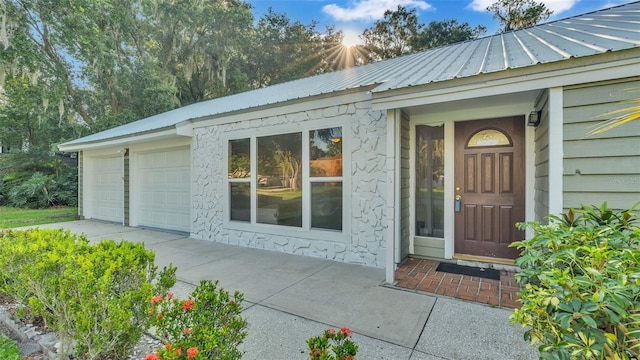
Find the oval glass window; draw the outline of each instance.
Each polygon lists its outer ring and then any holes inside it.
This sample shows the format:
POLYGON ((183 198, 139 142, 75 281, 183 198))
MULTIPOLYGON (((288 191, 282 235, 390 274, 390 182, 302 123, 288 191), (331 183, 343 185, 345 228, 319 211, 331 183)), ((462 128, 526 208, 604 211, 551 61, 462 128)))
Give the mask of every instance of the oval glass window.
POLYGON ((478 132, 473 135, 469 140, 467 144, 467 148, 479 147, 492 146, 506 146, 513 145, 507 135, 500 131, 496 129, 486 129, 478 132))

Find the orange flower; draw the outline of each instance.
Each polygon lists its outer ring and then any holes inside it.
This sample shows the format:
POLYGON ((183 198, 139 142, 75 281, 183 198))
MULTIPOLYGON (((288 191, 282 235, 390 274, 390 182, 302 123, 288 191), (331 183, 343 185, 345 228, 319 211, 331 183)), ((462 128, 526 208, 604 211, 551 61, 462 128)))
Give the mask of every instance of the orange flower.
POLYGON ((198 354, 198 350, 197 347, 192 347, 187 350, 187 358, 193 358, 198 354))
POLYGON ((192 328, 185 328, 182 330, 185 335, 190 335, 192 332, 192 328))
POLYGON ((173 298, 174 294, 170 292, 168 293, 167 294, 167 299, 171 300, 173 298))
POLYGON ((161 313, 160 312, 157 316, 157 319, 160 320, 163 318, 163 314, 161 313))
POLYGON ((177 356, 180 356, 182 353, 182 349, 180 348, 176 348, 174 352, 177 356))
POLYGON ((152 353, 147 355, 142 359, 145 360, 160 360, 160 358, 154 353, 152 353))
POLYGON ((188 310, 192 310, 194 307, 194 300, 190 299, 186 299, 188 300, 184 300, 182 304, 182 309, 186 311, 188 310))
POLYGON ((154 303, 158 303, 162 301, 163 299, 163 297, 159 295, 158 295, 151 297, 151 302, 154 303))
POLYGON ((343 336, 351 337, 352 336, 352 332, 349 328, 345 327, 342 327, 340 331, 343 336))

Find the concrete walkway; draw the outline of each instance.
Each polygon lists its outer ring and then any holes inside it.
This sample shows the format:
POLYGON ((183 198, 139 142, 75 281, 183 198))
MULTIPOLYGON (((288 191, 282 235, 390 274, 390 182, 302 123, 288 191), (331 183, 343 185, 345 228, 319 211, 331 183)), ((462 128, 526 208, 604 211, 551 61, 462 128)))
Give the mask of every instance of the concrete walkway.
POLYGON ((248 336, 241 348, 246 352, 242 359, 308 359, 306 341, 310 337, 319 335, 329 327, 350 327, 354 332, 354 340, 359 346, 358 359, 392 359, 421 360, 452 359, 489 359, 493 360, 538 359, 537 350, 522 340, 523 328, 507 324, 511 310, 496 308, 445 297, 433 296, 383 286, 384 270, 332 261, 191 239, 183 235, 122 226, 95 221, 84 220, 39 226, 50 228, 64 228, 76 233, 85 233, 91 241, 107 239, 144 242, 146 247, 155 251, 157 264, 161 267, 170 263, 177 267, 178 283, 174 292, 184 298, 201 279, 219 280, 221 286, 231 292, 237 290, 245 294, 245 308, 243 315, 248 323, 248 336))

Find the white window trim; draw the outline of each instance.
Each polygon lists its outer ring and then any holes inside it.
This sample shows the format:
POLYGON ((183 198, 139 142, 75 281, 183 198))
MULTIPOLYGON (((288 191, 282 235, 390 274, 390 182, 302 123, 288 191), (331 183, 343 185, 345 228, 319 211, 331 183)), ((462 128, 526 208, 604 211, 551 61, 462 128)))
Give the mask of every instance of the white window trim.
POLYGON ((344 243, 351 235, 350 217, 351 191, 349 174, 351 173, 350 143, 351 129, 343 120, 328 121, 324 119, 308 121, 303 124, 276 125, 265 129, 261 128, 258 134, 255 129, 230 132, 221 137, 224 144, 223 152, 225 173, 223 177, 224 188, 223 205, 224 220, 223 225, 225 229, 292 237, 314 240, 319 240, 344 243), (287 134, 302 133, 302 160, 303 164, 302 173, 302 227, 297 227, 267 224, 257 222, 257 138, 262 137, 287 134), (251 174, 250 180, 251 186, 250 203, 251 218, 250 222, 234 221, 230 220, 230 201, 229 184, 233 182, 239 182, 235 179, 229 179, 226 174, 228 170, 229 148, 228 144, 230 140, 245 139, 250 138, 251 174), (343 155, 343 177, 318 177, 310 178, 309 173, 309 132, 314 130, 331 128, 342 127, 343 155), (343 186, 342 213, 343 223, 342 230, 311 228, 311 202, 310 183, 317 182, 330 181, 332 180, 341 181, 343 186))

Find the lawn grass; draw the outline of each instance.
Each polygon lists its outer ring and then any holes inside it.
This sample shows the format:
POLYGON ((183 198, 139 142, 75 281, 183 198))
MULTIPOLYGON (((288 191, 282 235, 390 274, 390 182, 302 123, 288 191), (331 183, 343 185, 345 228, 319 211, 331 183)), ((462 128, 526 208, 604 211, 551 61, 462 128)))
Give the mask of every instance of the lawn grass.
POLYGON ((23 209, 7 207, 0 207, 0 229, 38 225, 76 220, 77 218, 77 207, 61 207, 46 209, 23 209))

